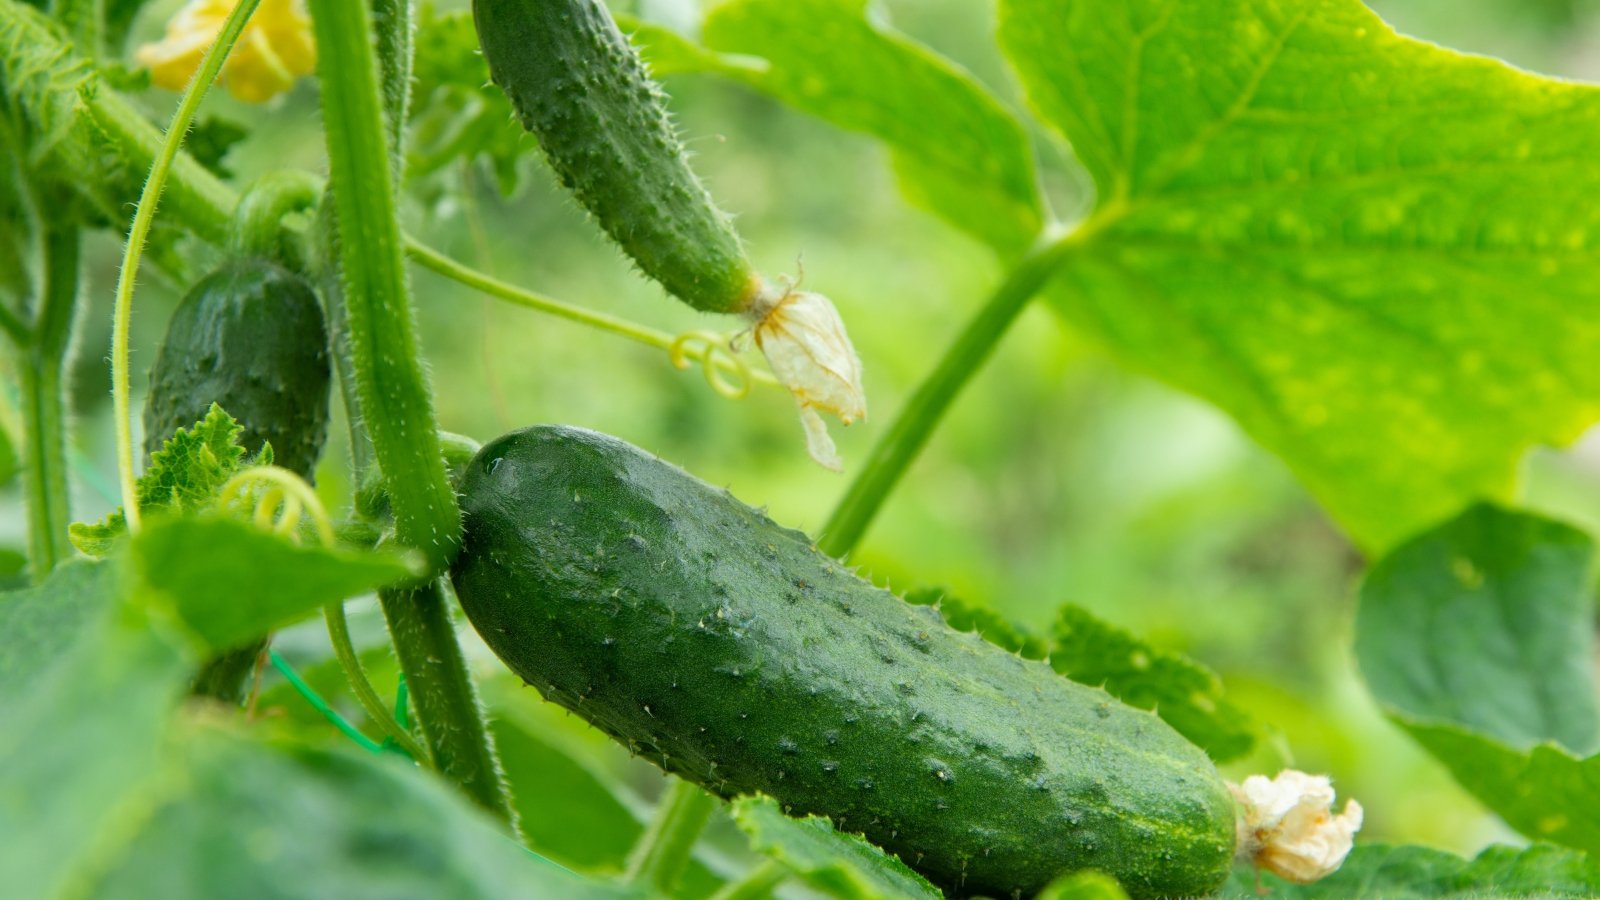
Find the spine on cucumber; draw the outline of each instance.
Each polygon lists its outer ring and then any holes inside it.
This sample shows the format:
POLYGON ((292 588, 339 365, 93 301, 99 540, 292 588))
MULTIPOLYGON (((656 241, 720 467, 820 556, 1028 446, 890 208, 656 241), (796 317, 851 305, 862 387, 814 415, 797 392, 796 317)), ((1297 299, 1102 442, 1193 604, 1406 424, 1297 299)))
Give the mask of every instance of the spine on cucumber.
POLYGON ((505 91, 523 125, 537 137, 549 162, 569 190, 645 273, 680 299, 701 310, 724 313, 743 311, 753 302, 763 285, 746 258, 728 216, 718 209, 689 166, 684 149, 668 117, 661 91, 600 0, 473 0, 474 20, 493 81, 505 91))
POLYGON ((935 610, 911 606, 847 572, 800 533, 785 529, 728 495, 621 441, 581 429, 539 426, 507 435, 483 447, 461 481, 466 540, 452 573, 462 605, 491 648, 527 682, 659 765, 724 796, 764 791, 792 812, 830 815, 845 830, 860 831, 953 893, 1004 897, 1035 892, 1061 872, 1093 867, 1117 877, 1134 896, 1188 896, 1214 890, 1228 874, 1235 842, 1233 800, 1209 759, 1156 717, 945 625, 935 610))

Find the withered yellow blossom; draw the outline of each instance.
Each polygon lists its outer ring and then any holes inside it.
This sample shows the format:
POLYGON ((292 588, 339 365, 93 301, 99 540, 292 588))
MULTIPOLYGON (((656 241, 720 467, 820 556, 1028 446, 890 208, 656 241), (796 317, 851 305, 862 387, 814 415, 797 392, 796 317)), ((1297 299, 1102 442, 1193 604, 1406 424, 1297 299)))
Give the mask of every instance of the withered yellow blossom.
MULTIPOLYGON (((297 79, 315 70, 316 50, 303 0, 262 0, 222 68, 219 81, 235 98, 252 103, 262 103, 290 89, 297 79)), ((173 90, 185 89, 235 6, 234 0, 193 0, 169 20, 163 40, 141 46, 136 53, 136 60, 149 69, 154 85, 173 90)))
POLYGON ((1257 775, 1248 777, 1242 784, 1228 785, 1241 809, 1238 821, 1239 855, 1261 868, 1294 882, 1308 884, 1336 871, 1352 849, 1354 834, 1362 827, 1363 809, 1353 798, 1337 816, 1332 813, 1335 794, 1329 778, 1286 769, 1272 779, 1257 775))
POLYGON ((824 295, 790 289, 767 289, 757 298, 750 311, 755 342, 765 355, 776 377, 792 393, 798 404, 811 458, 832 471, 842 471, 842 463, 820 413, 831 413, 847 426, 866 416, 866 404, 861 381, 861 365, 836 308, 824 295))

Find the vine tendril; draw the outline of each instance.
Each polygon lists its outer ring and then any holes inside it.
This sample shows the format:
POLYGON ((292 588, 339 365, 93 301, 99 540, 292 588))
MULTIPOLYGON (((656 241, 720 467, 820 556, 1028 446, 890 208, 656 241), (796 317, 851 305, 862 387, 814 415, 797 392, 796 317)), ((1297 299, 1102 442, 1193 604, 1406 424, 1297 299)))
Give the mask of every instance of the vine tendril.
POLYGON ((754 380, 754 374, 746 362, 733 352, 732 342, 713 332, 698 330, 679 334, 668 346, 669 359, 675 368, 682 370, 689 368, 694 358, 700 361, 706 381, 716 393, 731 400, 739 400, 748 395, 754 380), (729 379, 722 374, 724 369, 731 370, 733 377, 729 379))
MULTIPOLYGON (((297 474, 277 466, 255 466, 237 473, 224 484, 219 502, 225 506, 253 498, 250 515, 258 526, 298 541, 300 520, 308 512, 320 544, 330 548, 336 546, 336 535, 332 521, 311 486, 297 474), (247 492, 253 485, 266 488, 250 498, 247 492)), ((324 606, 324 616, 331 644, 352 691, 369 718, 408 755, 417 760, 428 760, 429 756, 413 735, 392 716, 365 673, 351 639, 343 602, 337 601, 324 606)))

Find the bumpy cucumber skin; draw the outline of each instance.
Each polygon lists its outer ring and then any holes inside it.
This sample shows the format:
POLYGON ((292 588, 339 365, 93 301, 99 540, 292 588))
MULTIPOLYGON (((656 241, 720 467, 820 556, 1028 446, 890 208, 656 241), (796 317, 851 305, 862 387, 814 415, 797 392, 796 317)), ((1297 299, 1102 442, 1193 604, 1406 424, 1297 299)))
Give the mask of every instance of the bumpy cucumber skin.
POLYGON ((663 94, 599 0, 473 0, 474 19, 493 82, 504 90, 524 127, 536 135, 549 162, 569 190, 646 274, 661 283, 669 292, 698 309, 722 313, 741 311, 760 286, 727 215, 718 209, 689 166, 686 153, 667 115, 663 94))
POLYGON ((308 281, 274 263, 253 258, 229 262, 195 284, 174 312, 152 373, 144 416, 146 451, 152 454, 177 428, 193 426, 215 401, 241 424, 240 444, 252 455, 270 441, 276 464, 310 478, 326 436, 331 373, 323 313, 308 281))
POLYGON ((956 894, 1030 895, 1063 871, 1091 866, 1119 878, 1135 897, 1207 894, 1227 878, 1234 847, 1234 804, 1207 757, 1153 715, 946 626, 935 610, 911 606, 845 571, 799 532, 785 529, 727 494, 617 439, 578 429, 542 425, 508 434, 483 447, 461 482, 466 540, 452 571, 460 601, 480 634, 510 668, 542 692, 663 767, 724 796, 760 791, 775 796, 793 812, 827 814, 845 829, 860 832, 956 894))

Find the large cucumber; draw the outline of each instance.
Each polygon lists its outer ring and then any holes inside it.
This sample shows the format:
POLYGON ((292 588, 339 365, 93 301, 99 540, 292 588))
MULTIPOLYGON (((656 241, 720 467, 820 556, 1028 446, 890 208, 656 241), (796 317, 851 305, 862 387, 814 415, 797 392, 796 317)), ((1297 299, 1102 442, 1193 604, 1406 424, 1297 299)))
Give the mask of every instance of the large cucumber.
POLYGON ((452 573, 461 603, 488 645, 528 683, 663 767, 726 797, 760 790, 796 813, 819 813, 887 848, 952 892, 1010 896, 1034 892, 1063 871, 1092 867, 1118 877, 1135 896, 1184 896, 1209 892, 1227 876, 1235 842, 1233 800, 1209 759, 1156 717, 946 625, 935 610, 909 605, 849 573, 797 531, 785 529, 727 494, 619 440, 580 429, 542 426, 514 432, 487 444, 467 468, 461 486, 466 535, 452 573))
POLYGON ((151 374, 144 419, 146 454, 157 451, 178 427, 188 427, 203 417, 214 401, 241 424, 240 444, 252 455, 267 441, 272 445, 275 463, 310 478, 326 435, 331 374, 323 312, 307 280, 271 261, 246 258, 225 264, 193 285, 173 314, 151 374))
POLYGON ((727 215, 718 209, 689 166, 686 153, 668 117, 660 89, 599 0, 473 0, 473 15, 492 80, 505 91, 523 125, 537 137, 548 161, 577 199, 646 274, 661 283, 669 292, 698 309, 724 313, 743 311, 754 301, 764 285, 747 260, 727 215))

